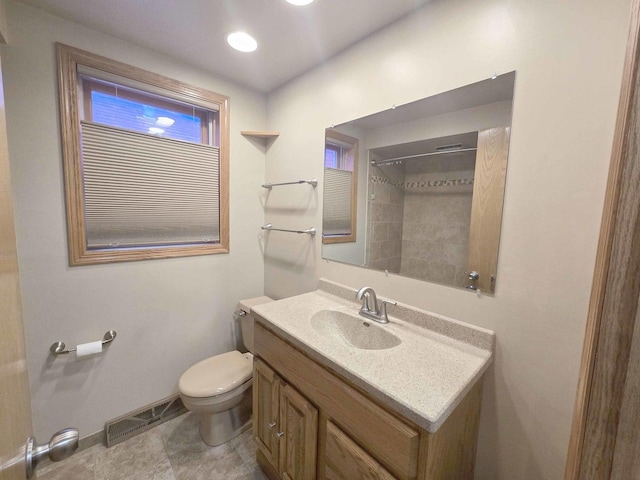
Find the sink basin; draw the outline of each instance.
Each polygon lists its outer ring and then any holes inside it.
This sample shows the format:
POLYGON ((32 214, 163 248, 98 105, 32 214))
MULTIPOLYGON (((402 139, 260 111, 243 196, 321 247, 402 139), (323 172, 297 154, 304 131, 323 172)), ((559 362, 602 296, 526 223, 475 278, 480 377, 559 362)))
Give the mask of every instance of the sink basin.
POLYGON ((310 320, 311 325, 317 332, 330 339, 341 341, 353 347, 368 350, 379 350, 393 348, 401 343, 400 338, 386 330, 383 326, 378 325, 357 315, 350 314, 339 310, 321 310, 313 315, 310 320))

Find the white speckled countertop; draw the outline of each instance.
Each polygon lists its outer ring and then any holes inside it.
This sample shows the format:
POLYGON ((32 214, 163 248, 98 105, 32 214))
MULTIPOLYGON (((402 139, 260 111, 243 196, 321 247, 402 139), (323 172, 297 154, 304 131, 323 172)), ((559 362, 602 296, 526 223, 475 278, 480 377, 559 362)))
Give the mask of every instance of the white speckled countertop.
POLYGON ((430 432, 435 432, 443 423, 489 366, 492 360, 495 342, 495 333, 468 324, 400 304, 388 307, 390 324, 380 325, 361 317, 373 327, 384 329, 400 338, 401 343, 391 348, 379 350, 365 350, 348 345, 342 339, 322 334, 312 326, 311 317, 319 311, 332 309, 357 314, 361 304, 355 298, 355 290, 321 279, 316 291, 252 307, 257 321, 264 324, 317 361, 340 374, 397 412, 430 432))

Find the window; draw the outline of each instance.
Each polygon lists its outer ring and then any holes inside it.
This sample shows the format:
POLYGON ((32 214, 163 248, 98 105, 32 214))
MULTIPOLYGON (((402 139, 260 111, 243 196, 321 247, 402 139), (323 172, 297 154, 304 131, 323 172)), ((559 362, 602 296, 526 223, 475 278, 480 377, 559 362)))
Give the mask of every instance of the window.
POLYGON ((93 122, 145 133, 149 133, 161 137, 169 138, 197 143, 212 144, 209 134, 211 121, 217 116, 217 112, 148 94, 144 92, 121 85, 101 81, 86 75, 81 75, 82 88, 79 94, 83 96, 83 107, 84 119, 93 122))
POLYGON ((323 222, 323 244, 356 242, 357 192, 358 139, 346 135, 330 129, 326 131, 325 144, 324 185, 323 222))
POLYGON ((223 96, 73 48, 58 44, 62 141, 65 172, 68 240, 71 265, 221 253, 229 252, 228 213, 228 98, 223 96))

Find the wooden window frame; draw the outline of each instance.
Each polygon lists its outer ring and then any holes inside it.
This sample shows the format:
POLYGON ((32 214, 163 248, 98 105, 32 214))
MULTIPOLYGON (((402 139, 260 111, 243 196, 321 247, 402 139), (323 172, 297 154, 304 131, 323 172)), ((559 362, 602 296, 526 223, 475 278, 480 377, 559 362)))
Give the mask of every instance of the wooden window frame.
POLYGON ((58 63, 58 75, 62 150, 64 170, 69 262, 71 266, 151 259, 229 253, 229 97, 183 83, 157 74, 72 47, 57 43, 56 52, 58 63), (78 91, 78 64, 167 91, 167 97, 202 106, 213 105, 217 108, 219 126, 216 138, 220 152, 219 169, 219 215, 220 229, 219 242, 215 243, 92 249, 87 248, 85 220, 80 127, 80 119, 78 91))
POLYGON ((325 236, 323 233, 322 242, 324 244, 347 243, 356 242, 357 214, 357 195, 358 173, 359 149, 359 139, 343 134, 334 130, 327 129, 325 137, 325 149, 327 143, 331 145, 331 140, 352 146, 345 151, 346 163, 351 162, 353 166, 352 173, 351 196, 351 233, 348 235, 335 235, 325 236))

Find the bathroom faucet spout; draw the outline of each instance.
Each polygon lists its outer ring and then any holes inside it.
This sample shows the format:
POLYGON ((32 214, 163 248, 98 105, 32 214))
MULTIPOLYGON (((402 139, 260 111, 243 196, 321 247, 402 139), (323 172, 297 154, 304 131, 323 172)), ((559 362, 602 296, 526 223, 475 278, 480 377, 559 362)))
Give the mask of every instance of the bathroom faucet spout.
POLYGON ((361 311, 366 311, 371 312, 378 313, 377 297, 374 290, 370 287, 365 286, 359 289, 356 295, 357 300, 362 300, 362 307, 361 311))

